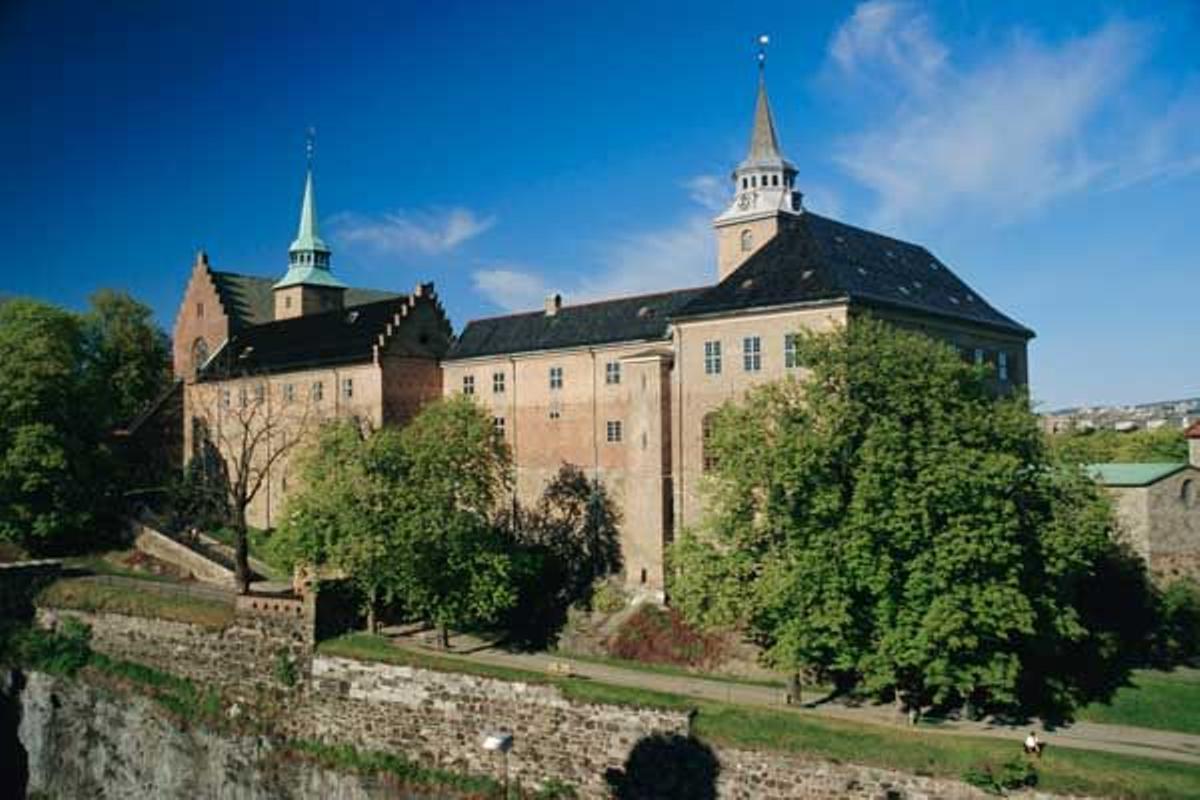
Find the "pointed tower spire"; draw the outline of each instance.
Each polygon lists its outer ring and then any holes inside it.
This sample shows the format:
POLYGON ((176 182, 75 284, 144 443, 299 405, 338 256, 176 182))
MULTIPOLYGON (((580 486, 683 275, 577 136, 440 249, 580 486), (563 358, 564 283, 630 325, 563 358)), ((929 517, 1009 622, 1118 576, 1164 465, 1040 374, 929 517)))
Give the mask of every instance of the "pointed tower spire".
POLYGON ((332 275, 330 267, 331 250, 319 236, 312 165, 313 143, 313 132, 310 127, 306 150, 308 162, 296 238, 289 247, 289 269, 283 278, 274 285, 276 297, 276 318, 300 315, 309 311, 340 307, 345 284, 332 275))
POLYGON ((723 280, 787 224, 786 220, 793 219, 802 213, 801 194, 793 188, 797 170, 782 154, 767 93, 765 79, 765 48, 770 40, 765 35, 758 38, 758 82, 753 124, 747 156, 732 173, 736 193, 729 207, 713 221, 718 237, 718 275, 723 280))

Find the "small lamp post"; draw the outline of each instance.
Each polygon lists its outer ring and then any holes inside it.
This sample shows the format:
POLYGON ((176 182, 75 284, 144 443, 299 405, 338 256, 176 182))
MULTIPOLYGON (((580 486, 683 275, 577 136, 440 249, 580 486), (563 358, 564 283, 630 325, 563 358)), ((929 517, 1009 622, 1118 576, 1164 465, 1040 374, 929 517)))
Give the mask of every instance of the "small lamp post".
POLYGON ((500 752, 503 757, 503 766, 504 772, 503 783, 505 800, 508 800, 509 792, 508 755, 513 746, 513 734, 506 731, 497 731, 485 735, 482 744, 484 750, 490 752, 500 752))

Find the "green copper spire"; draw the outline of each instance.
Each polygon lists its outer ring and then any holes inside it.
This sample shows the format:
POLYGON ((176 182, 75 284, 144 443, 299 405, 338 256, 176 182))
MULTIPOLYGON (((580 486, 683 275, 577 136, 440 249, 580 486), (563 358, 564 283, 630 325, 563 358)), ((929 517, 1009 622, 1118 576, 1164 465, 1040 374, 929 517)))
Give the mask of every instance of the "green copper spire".
POLYGON ((309 146, 309 167, 307 171, 297 235, 289 249, 289 270, 273 288, 281 288, 298 284, 345 288, 344 284, 331 274, 330 267, 331 251, 318 234, 314 184, 311 166, 311 140, 309 146))

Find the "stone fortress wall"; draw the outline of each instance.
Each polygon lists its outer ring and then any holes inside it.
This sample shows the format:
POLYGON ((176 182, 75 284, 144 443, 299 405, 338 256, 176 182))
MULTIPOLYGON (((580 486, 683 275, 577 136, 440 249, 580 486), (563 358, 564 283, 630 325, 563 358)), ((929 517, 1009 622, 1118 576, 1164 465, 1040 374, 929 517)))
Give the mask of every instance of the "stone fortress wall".
MULTIPOLYGON (((38 623, 49 628, 70 615, 92 626, 92 647, 110 656, 140 662, 238 695, 249 686, 271 684, 280 652, 296 659, 301 680, 288 699, 280 733, 288 737, 351 745, 360 749, 396 752, 421 763, 480 774, 500 775, 501 764, 480 746, 484 734, 498 730, 512 731, 515 743, 508 764, 510 775, 527 786, 553 778, 573 784, 585 798, 609 797, 605 774, 622 768, 632 748, 656 735, 690 735, 692 716, 687 710, 646 708, 581 702, 568 697, 555 685, 511 681, 313 654, 313 622, 319 618, 314 605, 277 604, 251 608, 252 599, 242 598, 235 623, 221 630, 175 622, 47 608, 38 609, 38 623)), ((988 795, 957 781, 822 760, 797 754, 748 751, 706 743, 717 763, 716 797, 749 800, 812 800, 936 798, 980 800, 988 795)), ((1028 798, 1051 797, 1032 792, 1028 798)))

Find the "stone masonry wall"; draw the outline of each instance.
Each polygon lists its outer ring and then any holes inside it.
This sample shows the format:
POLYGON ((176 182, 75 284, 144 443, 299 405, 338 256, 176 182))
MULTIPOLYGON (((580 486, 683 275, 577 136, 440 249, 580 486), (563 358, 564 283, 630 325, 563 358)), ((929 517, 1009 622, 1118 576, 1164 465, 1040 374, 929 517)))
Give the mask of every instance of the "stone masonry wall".
POLYGON ((604 797, 604 772, 621 766, 636 741, 655 732, 687 734, 690 725, 688 712, 581 703, 568 699, 555 687, 320 656, 312 664, 312 690, 302 711, 292 717, 298 724, 292 735, 329 741, 351 741, 366 749, 401 752, 416 760, 472 773, 497 774, 502 765, 480 746, 486 734, 500 729, 513 733, 515 745, 509 757, 510 775, 532 785, 552 776, 575 785, 590 796, 604 797))
POLYGON ((251 687, 277 685, 273 676, 282 653, 294 660, 299 675, 307 675, 312 651, 310 624, 305 616, 239 613, 234 623, 219 631, 193 624, 113 614, 39 608, 36 621, 44 628, 54 628, 64 616, 77 618, 92 628, 92 649, 111 657, 136 662, 202 683, 240 691, 251 687))
MULTIPOLYGON (((513 733, 515 745, 509 758, 510 775, 528 786, 553 778, 575 785, 583 798, 610 797, 604 773, 623 767, 633 747, 653 734, 690 734, 690 714, 684 711, 585 703, 568 699, 557 686, 524 683, 311 654, 309 614, 295 617, 290 609, 241 609, 236 622, 221 631, 188 624, 115 615, 39 609, 38 622, 52 627, 65 615, 77 617, 92 627, 94 649, 112 656, 142 663, 204 683, 238 691, 256 683, 272 685, 277 654, 284 648, 297 656, 299 675, 312 677, 294 692, 278 732, 287 737, 348 744, 360 749, 394 752, 415 761, 471 773, 498 775, 503 766, 480 746, 485 734, 501 729, 513 733)), ((750 751, 707 744, 719 765, 715 796, 729 800, 981 800, 987 795, 958 781, 905 774, 897 771, 826 761, 797 754, 750 751)), ((1053 797, 1033 791, 1021 795, 1028 800, 1053 797)))

